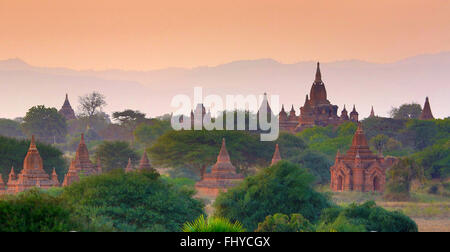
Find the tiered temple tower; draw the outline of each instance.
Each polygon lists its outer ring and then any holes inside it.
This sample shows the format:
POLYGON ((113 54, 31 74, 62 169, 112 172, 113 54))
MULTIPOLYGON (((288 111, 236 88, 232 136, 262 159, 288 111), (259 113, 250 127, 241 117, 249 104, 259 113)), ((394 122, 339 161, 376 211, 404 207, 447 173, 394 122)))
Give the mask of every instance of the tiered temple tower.
POLYGON ((362 191, 360 192, 374 191, 383 192, 385 188, 385 184, 386 178, 385 174, 386 170, 393 162, 385 162, 384 158, 381 154, 377 155, 372 153, 370 150, 363 130, 361 124, 358 124, 358 127, 352 141, 352 145, 345 155, 341 155, 338 150, 335 160, 335 164, 330 167, 331 178, 331 182, 330 186, 332 190, 336 192, 345 191, 362 191))
POLYGON ((74 183, 74 182, 78 182, 80 179, 78 174, 79 170, 77 169, 76 164, 74 160, 72 160, 68 171, 64 179, 62 186, 68 186, 74 183))
POLYGON ((62 107, 59 112, 62 115, 67 119, 65 120, 71 120, 76 119, 75 113, 71 106, 71 105, 68 98, 68 94, 66 94, 65 102, 64 103, 62 107))
POLYGON ((232 165, 226 146, 225 139, 222 140, 222 146, 215 165, 213 167, 211 173, 205 174, 203 180, 195 184, 195 186, 200 195, 207 196, 215 197, 221 192, 226 192, 230 188, 236 185, 244 179, 244 175, 236 173, 236 168, 232 165))
POLYGON ((430 105, 428 96, 427 98, 426 96, 426 100, 423 109, 419 118, 421 120, 430 120, 434 119, 433 115, 432 114, 430 105))
POLYGON ((58 183, 53 179, 50 178, 49 174, 46 173, 43 168, 43 161, 37 149, 34 136, 32 136, 30 146, 27 154, 24 160, 23 167, 22 171, 16 176, 13 167, 9 176, 7 193, 14 194, 27 190, 33 187, 39 187, 44 189, 48 189, 55 186, 59 186, 59 181, 58 183))
POLYGON ((128 163, 125 169, 125 172, 133 172, 134 170, 132 163, 131 158, 129 158, 128 163))
POLYGON ((140 161, 139 165, 138 170, 143 171, 141 170, 145 170, 149 171, 154 170, 151 165, 149 161, 148 157, 145 151, 144 152, 144 153, 140 161))

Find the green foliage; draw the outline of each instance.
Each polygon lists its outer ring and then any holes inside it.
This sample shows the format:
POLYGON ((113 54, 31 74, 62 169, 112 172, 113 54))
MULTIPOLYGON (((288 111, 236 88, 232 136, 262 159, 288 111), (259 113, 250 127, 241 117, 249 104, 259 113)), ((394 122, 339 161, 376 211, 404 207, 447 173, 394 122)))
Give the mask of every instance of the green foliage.
POLYGON ((299 213, 310 221, 315 221, 319 216, 320 211, 331 204, 326 196, 317 192, 312 188, 312 184, 314 177, 303 168, 285 161, 281 161, 275 165, 261 170, 257 175, 248 177, 239 185, 225 193, 219 195, 214 204, 216 216, 222 216, 234 220, 240 220, 246 229, 251 230, 255 230, 260 222, 264 221, 266 216, 278 213, 288 214, 299 213))
POLYGON ((386 174, 387 180, 386 188, 384 198, 391 200, 409 200, 410 194, 411 182, 415 179, 423 180, 424 178, 423 168, 416 163, 413 159, 409 158, 403 158, 398 160, 395 165, 388 169, 386 174))
POLYGON ((231 223, 228 219, 220 217, 212 217, 205 219, 204 215, 202 215, 192 222, 188 222, 184 224, 182 228, 183 232, 246 232, 241 223, 237 222, 231 223))
POLYGON ((115 171, 101 175, 86 177, 79 182, 65 188, 62 197, 69 203, 76 207, 76 215, 86 218, 91 222, 106 224, 110 224, 116 231, 170 231, 174 232, 179 231, 183 224, 194 219, 203 214, 203 203, 193 198, 194 191, 176 187, 167 181, 161 180, 158 174, 153 172, 139 172, 125 173, 121 170, 115 170, 115 171))
POLYGON ((387 144, 389 140, 389 137, 383 134, 380 134, 374 137, 370 140, 370 145, 378 152, 383 152, 386 148, 387 144))
POLYGON ((290 216, 283 214, 278 213, 274 215, 267 216, 264 222, 258 224, 258 228, 257 228, 256 232, 313 232, 314 228, 312 224, 300 214, 292 214, 290 216))
POLYGON ((344 208, 333 208, 324 210, 321 216, 321 221, 317 231, 335 231, 339 232, 352 231, 361 232, 365 230, 369 231, 384 232, 417 232, 418 228, 415 222, 405 215, 397 211, 389 211, 377 206, 373 200, 360 205, 354 203, 344 208))
MULTIPOLYGON (((23 162, 27 152, 30 144, 30 140, 17 140, 17 139, 0 136, 0 173, 3 177, 3 181, 8 181, 7 179, 13 165, 16 173, 17 174, 22 170, 23 166, 23 162)), ((50 175, 55 167, 58 176, 60 181, 62 181, 66 172, 67 166, 66 162, 63 157, 63 153, 59 150, 49 145, 37 141, 37 147, 40 154, 43 160, 44 170, 50 175)))
POLYGON ((0 232, 57 232, 80 231, 80 224, 79 220, 73 219, 71 215, 71 210, 63 200, 59 198, 50 196, 37 189, 32 189, 20 194, 16 196, 8 196, 0 199, 0 232))
MULTIPOLYGON (((421 120, 411 120, 406 123, 406 128, 410 136, 413 140, 414 146, 417 150, 421 150, 433 144, 437 140, 438 130, 437 124, 432 120, 427 121, 421 120)), ((449 132, 447 132, 447 137, 449 136, 449 132)))
POLYGON ((8 137, 20 138, 25 137, 21 129, 20 123, 14 120, 0 118, 0 135, 8 137))
POLYGON ((23 120, 22 128, 26 135, 30 137, 34 135, 40 140, 48 143, 59 142, 63 142, 67 133, 67 124, 65 118, 54 108, 47 108, 43 105, 41 105, 30 108, 23 120))
POLYGON ((438 178, 445 179, 450 177, 450 139, 446 138, 449 139, 442 143, 440 142, 432 146, 426 148, 422 151, 415 154, 413 157, 424 169, 425 175, 430 178, 438 178))
POLYGON ((402 105, 398 108, 394 108, 389 112, 391 117, 395 119, 418 119, 422 111, 422 109, 420 105, 416 103, 412 103, 410 104, 404 104, 402 105))
POLYGON ((105 96, 98 92, 95 91, 91 93, 80 97, 79 96, 79 100, 80 106, 79 107, 81 111, 81 116, 83 116, 91 118, 101 111, 102 108, 107 105, 106 101, 105 100, 105 96))
POLYGON ((328 159, 326 155, 325 155, 320 152, 307 149, 309 150, 304 151, 293 157, 287 160, 293 163, 298 164, 305 168, 312 174, 316 177, 316 182, 320 184, 327 184, 330 180, 330 174, 329 170, 333 163, 328 159))
POLYGON ((200 174, 204 174, 206 167, 215 163, 221 144, 223 138, 226 138, 227 148, 232 161, 235 166, 245 173, 247 168, 256 165, 267 165, 272 157, 274 149, 274 143, 270 142, 261 142, 258 136, 244 131, 219 131, 215 130, 211 131, 201 130, 183 130, 181 131, 169 131, 162 136, 148 149, 152 160, 154 164, 165 167, 182 168, 187 168, 200 174))
POLYGON ((368 139, 370 139, 380 134, 386 135, 386 136, 395 138, 396 139, 400 139, 400 131, 405 128, 407 120, 403 119, 397 119, 378 117, 374 117, 372 118, 370 117, 363 120, 362 123, 365 134, 368 139))
POLYGON ((127 142, 117 141, 105 141, 96 147, 95 158, 100 158, 101 163, 103 171, 110 171, 114 169, 125 169, 128 163, 129 157, 132 160, 139 160, 139 155, 130 146, 127 142))
POLYGON ((141 144, 148 147, 152 144, 162 135, 172 129, 171 126, 170 121, 160 120, 157 119, 153 119, 151 124, 145 124, 143 123, 137 126, 133 134, 136 141, 141 144))

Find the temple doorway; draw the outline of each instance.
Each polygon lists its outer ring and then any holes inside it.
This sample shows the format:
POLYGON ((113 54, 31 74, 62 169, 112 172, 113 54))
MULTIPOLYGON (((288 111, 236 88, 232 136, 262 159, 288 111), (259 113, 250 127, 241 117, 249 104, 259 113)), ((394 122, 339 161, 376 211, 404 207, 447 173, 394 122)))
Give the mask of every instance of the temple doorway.
POLYGON ((337 191, 343 191, 343 180, 342 176, 338 176, 337 191))
POLYGON ((376 192, 380 191, 380 182, 377 176, 376 175, 373 179, 373 187, 374 191, 378 191, 376 192))

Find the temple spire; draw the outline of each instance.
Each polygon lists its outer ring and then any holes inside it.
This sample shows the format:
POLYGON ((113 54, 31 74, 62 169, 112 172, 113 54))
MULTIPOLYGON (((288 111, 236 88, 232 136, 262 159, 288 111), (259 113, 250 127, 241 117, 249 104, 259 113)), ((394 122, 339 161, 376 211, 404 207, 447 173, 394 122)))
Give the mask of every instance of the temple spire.
POLYGON ((374 110, 372 105, 371 110, 371 112, 369 117, 374 118, 372 117, 376 117, 375 116, 374 110))
POLYGON ((230 162, 230 157, 226 147, 226 142, 224 137, 222 140, 222 144, 221 149, 218 156, 217 161, 218 162, 230 162))
POLYGON ((153 169, 150 163, 146 152, 144 151, 143 155, 140 161, 139 168, 137 169, 142 170, 151 170, 153 169))
POLYGON ((316 73, 315 82, 318 83, 322 82, 321 75, 320 66, 320 62, 317 62, 317 68, 316 73))
POLYGON ((274 165, 278 162, 282 160, 281 157, 279 150, 279 146, 280 145, 276 144, 275 150, 272 160, 271 165, 274 165))
POLYGON ((125 169, 125 172, 132 172, 133 170, 131 158, 129 158, 128 163, 125 169))
POLYGON ((419 118, 421 120, 430 120, 434 119, 433 115, 432 114, 430 105, 428 96, 427 98, 426 96, 426 100, 421 114, 419 118))

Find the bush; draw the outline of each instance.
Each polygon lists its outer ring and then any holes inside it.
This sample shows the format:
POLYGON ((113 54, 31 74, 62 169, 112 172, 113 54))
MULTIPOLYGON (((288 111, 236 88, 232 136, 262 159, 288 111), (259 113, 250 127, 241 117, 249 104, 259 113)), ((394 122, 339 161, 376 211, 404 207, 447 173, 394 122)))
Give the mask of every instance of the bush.
POLYGON ((278 213, 272 216, 267 216, 264 222, 258 224, 258 228, 255 232, 310 232, 314 231, 313 225, 306 219, 300 214, 293 214, 289 217, 288 215, 278 213))
POLYGON ((112 225, 116 231, 179 231, 181 226, 187 221, 191 221, 203 213, 203 203, 197 200, 192 198, 194 191, 186 188, 179 188, 166 181, 162 180, 156 172, 137 172, 125 173, 121 170, 116 170, 110 173, 84 178, 79 182, 65 188, 62 197, 68 202, 74 205, 79 216, 88 218, 91 222, 95 222, 112 225))
POLYGON ((319 232, 366 232, 366 230, 364 226, 360 224, 361 225, 356 225, 351 223, 345 216, 338 216, 332 223, 324 224, 326 223, 321 223, 318 227, 316 231, 319 232))
POLYGON ((220 217, 212 217, 207 219, 202 215, 194 221, 185 223, 182 229, 184 233, 185 232, 246 232, 241 223, 237 222, 231 223, 228 219, 220 217))
POLYGON ((275 165, 264 169, 254 176, 247 177, 241 184, 225 193, 219 195, 214 204, 216 210, 215 215, 225 217, 234 220, 241 220, 246 230, 255 230, 260 222, 264 221, 266 216, 278 213, 288 214, 299 213, 307 219, 312 222, 318 219, 320 211, 325 208, 329 207, 331 203, 325 195, 315 191, 312 187, 314 177, 303 168, 285 161, 281 161, 275 165))
POLYGON ((360 205, 354 203, 345 208, 334 208, 325 210, 321 217, 321 223, 318 229, 324 231, 330 231, 334 230, 340 232, 339 230, 356 230, 356 231, 362 227, 368 231, 385 232, 417 232, 418 230, 416 223, 407 216, 397 211, 389 211, 377 206, 373 200, 360 205))
POLYGON ((37 189, 33 189, 14 196, 6 196, 0 200, 0 232, 64 232, 76 230, 79 231, 81 229, 79 220, 75 220, 71 215, 72 214, 71 209, 61 198, 51 196, 37 189))

